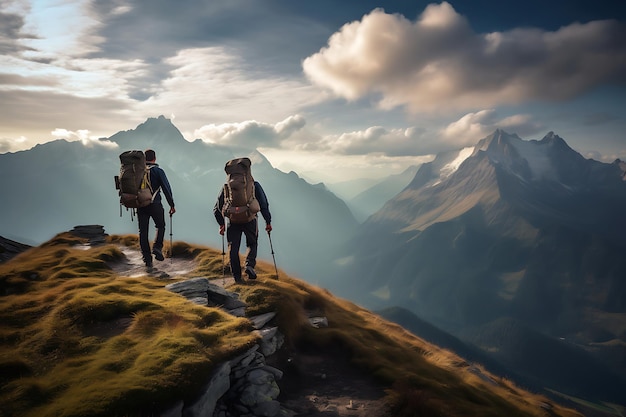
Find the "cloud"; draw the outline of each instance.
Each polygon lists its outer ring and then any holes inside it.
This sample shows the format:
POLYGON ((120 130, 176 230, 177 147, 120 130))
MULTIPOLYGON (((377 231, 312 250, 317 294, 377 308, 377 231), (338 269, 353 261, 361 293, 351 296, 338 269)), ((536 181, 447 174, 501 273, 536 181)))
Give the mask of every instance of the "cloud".
POLYGON ((159 89, 150 99, 138 104, 138 108, 150 114, 169 114, 175 111, 177 115, 177 120, 186 136, 194 131, 184 128, 193 124, 198 127, 197 120, 204 121, 214 124, 230 123, 234 120, 281 120, 301 108, 318 103, 324 98, 318 90, 301 79, 260 73, 250 70, 235 51, 220 47, 181 50, 174 56, 167 59, 166 63, 172 67, 168 77, 161 82, 159 89))
POLYGON ((32 50, 32 48, 24 45, 22 41, 25 39, 37 39, 34 34, 26 32, 24 27, 25 21, 21 5, 17 2, 2 0, 0 4, 0 55, 5 56, 32 50))
POLYGON ((18 56, 28 61, 45 63, 53 61, 57 55, 64 55, 80 56, 97 50, 97 44, 101 39, 92 35, 95 29, 100 26, 99 19, 89 19, 89 2, 85 0, 56 2, 44 1, 28 2, 20 0, 0 0, 1 9, 0 16, 0 51, 4 55, 18 56))
POLYGON ((336 135, 326 135, 318 141, 312 141, 299 145, 296 149, 311 151, 321 151, 333 154, 350 155, 360 155, 377 154, 389 156, 408 156, 423 155, 423 147, 419 146, 420 142, 427 141, 427 132, 423 129, 413 127, 404 129, 404 128, 389 129, 379 126, 373 126, 362 130, 349 132, 336 135))
MULTIPOLYGON (((314 51, 328 36, 327 25, 297 11, 299 6, 291 3, 284 7, 277 2, 253 2, 246 0, 212 1, 200 0, 186 0, 184 4, 168 1, 109 0, 90 3, 89 12, 92 18, 102 23, 95 33, 103 40, 99 45, 103 55, 120 59, 142 59, 157 65, 158 57, 172 56, 182 49, 194 49, 221 46, 237 51, 236 55, 243 56, 246 62, 253 62, 256 69, 288 69, 293 75, 301 73, 300 62, 308 52, 300 52, 303 45, 307 51, 314 51), (295 59, 293 53, 299 54, 295 59)), ((326 10, 319 9, 327 16, 326 10)), ((332 9, 336 10, 337 6, 333 4, 332 9)))
POLYGON ((49 91, 10 90, 6 88, 0 88, 0 136, 6 138, 26 136, 28 140, 20 142, 14 138, 15 145, 21 144, 21 148, 12 148, 15 150, 28 149, 36 144, 54 140, 51 132, 58 128, 74 131, 87 129, 102 137, 111 135, 119 131, 126 130, 144 121, 144 117, 136 117, 126 111, 128 103, 122 100, 106 97, 82 97, 49 91))
POLYGON ((28 141, 27 137, 21 136, 17 138, 0 138, 0 153, 14 152, 22 150, 26 148, 29 148, 35 145, 36 143, 31 144, 33 145, 27 146, 26 144, 28 141))
POLYGON ((275 149, 262 149, 263 154, 271 161, 273 166, 285 172, 293 171, 313 182, 321 181, 329 183, 334 183, 357 178, 381 178, 404 171, 409 166, 415 166, 433 159, 433 155, 419 156, 405 156, 391 157, 379 154, 365 155, 347 155, 317 152, 313 153, 299 150, 275 149))
MULTIPOLYGON (((99 146, 114 149, 120 147, 117 143, 91 135, 89 130, 84 130, 72 131, 58 128, 50 132, 50 138, 48 141, 63 139, 70 142, 81 142, 86 147, 94 147, 99 146)), ((45 142, 43 141, 30 139, 24 136, 21 136, 16 138, 0 138, 0 153, 12 152, 16 152, 31 148, 39 143, 45 142)))
POLYGON ((382 155, 389 157, 430 155, 445 150, 458 149, 476 144, 480 140, 499 128, 524 136, 545 130, 544 126, 534 121, 530 115, 520 114, 502 117, 493 109, 487 109, 465 115, 440 130, 432 130, 428 128, 415 126, 404 128, 387 128, 380 126, 374 126, 361 130, 315 137, 307 134, 301 142, 293 139, 282 142, 284 148, 289 147, 294 150, 310 152, 320 152, 336 155, 382 155))
POLYGON ((440 135, 441 143, 450 145, 456 148, 459 148, 476 144, 478 140, 487 136, 499 128, 511 133, 515 133, 523 137, 527 135, 536 133, 545 128, 541 124, 534 122, 531 116, 522 114, 503 118, 499 118, 496 110, 492 109, 488 109, 472 113, 468 113, 456 121, 451 123, 440 131, 440 135))
POLYGON ((212 124, 203 126, 194 132, 194 137, 199 138, 206 142, 216 144, 249 149, 254 149, 261 147, 279 148, 283 139, 286 139, 299 130, 303 128, 306 122, 302 116, 296 115, 288 118, 274 125, 258 122, 253 120, 240 123, 234 123, 212 124))
POLYGON ((304 72, 313 83, 331 90, 335 94, 351 101, 370 95, 377 97, 379 107, 387 109, 403 106, 412 112, 451 110, 473 110, 505 104, 517 104, 531 100, 559 101, 575 97, 603 84, 626 82, 626 44, 620 40, 626 38, 626 25, 613 20, 595 21, 584 24, 575 23, 553 32, 530 28, 483 34, 474 32, 465 18, 457 13, 449 3, 430 4, 414 23, 399 15, 386 14, 382 9, 376 9, 358 21, 347 24, 331 36, 326 47, 302 61, 304 72))
POLYGON ((86 147, 93 147, 97 146, 109 148, 114 149, 120 147, 117 143, 107 140, 98 138, 98 137, 91 135, 89 130, 69 131, 65 129, 56 129, 50 134, 57 139, 64 139, 71 142, 76 141, 80 142, 86 147))
POLYGON ((626 150, 622 150, 621 152, 613 152, 606 154, 604 154, 598 151, 589 151, 583 152, 583 156, 588 159, 592 159, 603 162, 608 163, 612 163, 618 159, 622 161, 626 161, 626 150))

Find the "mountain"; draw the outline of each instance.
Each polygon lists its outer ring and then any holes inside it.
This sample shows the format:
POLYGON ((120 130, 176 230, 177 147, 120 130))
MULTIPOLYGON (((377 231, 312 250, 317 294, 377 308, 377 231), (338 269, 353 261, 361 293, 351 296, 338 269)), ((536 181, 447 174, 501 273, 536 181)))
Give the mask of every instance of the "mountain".
POLYGON ((0 265, 0 321, 3 327, 0 342, 0 402, 3 416, 43 417, 168 416, 196 417, 217 415, 242 416, 343 416, 538 417, 582 417, 582 413, 528 390, 421 339, 377 315, 320 288, 284 274, 276 281, 272 264, 261 261, 258 265, 259 279, 243 285, 228 283, 221 276, 220 251, 179 241, 175 242, 168 277, 129 273, 140 267, 137 236, 104 235, 104 230, 91 225, 88 239, 82 227, 58 235, 0 265))
POLYGON ((359 178, 336 182, 324 182, 327 188, 345 201, 348 201, 369 188, 376 185, 378 181, 370 178, 359 178))
POLYGON ((399 174, 391 175, 346 201, 346 203, 359 222, 365 221, 371 214, 376 212, 388 201, 407 186, 415 175, 418 169, 418 166, 411 166, 399 174))
MULTIPOLYGON (((471 332, 505 317, 517 321, 531 330, 547 337, 534 339, 545 347, 544 352, 555 352, 546 340, 565 340, 597 358, 597 370, 617 373, 620 387, 626 388, 626 259, 623 255, 626 245, 622 235, 626 229, 626 184, 619 161, 609 164, 586 159, 569 147, 563 140, 552 132, 540 140, 527 141, 498 129, 474 147, 437 156, 434 161, 421 166, 411 183, 360 226, 353 239, 337 253, 337 275, 329 277, 328 288, 374 309, 398 306, 408 309, 419 317, 464 340, 473 340, 471 332)), ((569 390, 595 397, 579 373, 571 382, 569 390)), ((554 373, 550 376, 541 375, 546 386, 559 386, 559 375, 554 373)), ((607 400, 624 402, 623 398, 607 392, 607 400)), ((521 373, 524 362, 508 362, 516 365, 515 372, 521 373)), ((501 357, 508 357, 502 351, 513 347, 499 344, 501 357)), ((488 351, 491 343, 484 340, 481 345, 488 351)))
POLYGON ((410 166, 399 174, 393 174, 378 180, 366 178, 362 178, 325 184, 328 189, 344 200, 358 221, 363 222, 369 216, 377 211, 389 200, 405 188, 415 175, 419 166, 410 166))
MULTIPOLYGON (((264 156, 256 151, 245 151, 246 155, 236 154, 237 150, 208 144, 198 140, 188 142, 168 118, 161 116, 149 119, 134 129, 120 132, 89 146, 80 143, 60 140, 36 146, 30 150, 0 155, 0 186, 5 194, 0 219, 0 234, 16 241, 38 244, 50 238, 61 228, 69 229, 76 224, 100 224, 113 234, 137 233, 137 223, 128 210, 120 208, 118 194, 112 177, 119 174, 119 154, 125 150, 154 148, 157 155, 157 162, 165 171, 173 189, 177 212, 167 223, 166 239, 172 232, 172 238, 218 247, 223 244, 212 210, 225 179, 224 164, 231 158, 248 155, 253 161, 252 172, 267 193, 273 218, 272 241, 278 266, 304 278, 309 277, 330 259, 341 239, 351 235, 357 223, 344 202, 323 187, 311 185, 293 173, 285 173, 273 168, 264 156)), ((259 257, 270 260, 271 256, 267 234, 260 235, 259 257)))
POLYGON ((30 248, 31 246, 14 241, 10 239, 7 239, 0 235, 0 263, 7 261, 15 256, 20 253, 30 248))

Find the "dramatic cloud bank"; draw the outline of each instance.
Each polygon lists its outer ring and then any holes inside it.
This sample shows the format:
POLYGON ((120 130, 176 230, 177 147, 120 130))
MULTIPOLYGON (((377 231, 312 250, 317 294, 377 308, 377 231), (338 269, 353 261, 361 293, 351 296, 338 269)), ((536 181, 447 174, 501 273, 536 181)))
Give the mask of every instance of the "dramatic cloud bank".
POLYGON ((303 62, 304 71, 314 83, 330 89, 338 96, 353 100, 372 94, 378 97, 378 106, 388 109, 403 105, 412 112, 452 109, 471 110, 490 108, 503 104, 515 104, 530 100, 558 101, 572 98, 606 82, 626 83, 626 26, 613 20, 596 21, 585 24, 575 23, 553 32, 536 29, 515 29, 507 32, 475 33, 465 18, 457 13, 449 3, 430 4, 416 21, 412 22, 400 15, 391 15, 378 8, 358 21, 345 25, 330 38, 327 46, 303 62))
POLYGON ((351 165, 356 176, 371 174, 376 167, 399 171, 438 152, 470 146, 499 128, 526 138, 539 138, 552 129, 579 151, 610 158, 626 155, 623 144, 626 74, 626 32, 623 9, 585 0, 564 14, 565 0, 548 4, 535 0, 523 4, 524 16, 506 13, 496 0, 478 5, 468 0, 430 4, 399 1, 378 2, 388 10, 374 9, 371 2, 321 2, 312 8, 305 3, 286 0, 212 2, 193 0, 181 4, 174 2, 110 1, 0 0, 0 153, 19 151, 56 139, 80 141, 87 146, 112 146, 101 139, 160 115, 171 118, 185 138, 244 149, 258 148, 283 170, 297 159, 299 169, 335 174, 351 165))
POLYGON ((194 132, 194 136, 208 143, 224 145, 231 147, 236 147, 253 150, 259 147, 266 147, 279 148, 281 140, 289 138, 294 133, 303 128, 306 123, 305 119, 298 115, 294 115, 274 125, 253 121, 248 121, 241 123, 210 124, 201 127, 194 132))

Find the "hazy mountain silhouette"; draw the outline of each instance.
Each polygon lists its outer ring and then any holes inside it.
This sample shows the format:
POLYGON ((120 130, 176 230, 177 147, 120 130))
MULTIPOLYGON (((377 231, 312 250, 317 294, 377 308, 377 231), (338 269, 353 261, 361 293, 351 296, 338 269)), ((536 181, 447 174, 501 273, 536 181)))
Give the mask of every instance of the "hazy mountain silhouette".
POLYGON ((613 369, 602 364, 588 352, 571 342, 547 336, 518 320, 507 317, 503 317, 478 327, 465 329, 461 334, 463 339, 491 353, 492 357, 509 369, 514 369, 521 374, 523 379, 530 380, 533 387, 547 385, 552 389, 572 395, 599 400, 612 400, 624 404, 625 381, 615 373, 613 369))
MULTIPOLYGON (((626 387, 626 261, 623 234, 626 229, 626 185, 620 163, 607 164, 585 159, 552 132, 541 140, 526 141, 498 130, 472 148, 439 155, 433 162, 422 165, 411 183, 360 226, 353 240, 338 253, 339 273, 326 284, 330 289, 374 309, 396 306, 407 308, 418 316, 455 335, 471 340, 471 332, 504 317, 513 319, 546 338, 534 338, 538 351, 555 352, 547 341, 562 338, 596 356, 598 367, 609 364, 620 376, 620 387, 626 387)), ((581 373, 571 376, 570 392, 580 389, 593 396, 581 373)), ((546 385, 561 386, 558 374, 540 375, 546 385)), ((513 347, 500 343, 498 353, 504 357, 515 356, 515 352, 502 352, 513 347)), ((515 371, 531 370, 522 358, 517 359, 515 371)))
POLYGON ((371 215, 381 209, 383 205, 406 187, 414 177, 418 169, 418 166, 410 166, 401 173, 395 175, 391 175, 378 182, 374 185, 361 192, 352 198, 346 201, 346 203, 358 221, 364 221, 371 215))
POLYGON ((9 260, 18 254, 30 248, 31 246, 14 241, 10 239, 7 239, 0 235, 0 263, 4 262, 9 260))
MULTIPOLYGON (((285 173, 275 169, 258 151, 245 151, 207 144, 199 140, 188 142, 168 118, 162 116, 148 120, 134 129, 120 132, 91 146, 60 140, 36 146, 30 150, 0 155, 0 186, 5 193, 0 220, 0 233, 7 238, 35 245, 50 238, 61 229, 69 229, 77 224, 102 224, 111 234, 137 233, 137 223, 125 208, 120 216, 119 198, 112 178, 119 173, 119 154, 125 150, 154 148, 157 154, 157 162, 166 172, 173 189, 177 211, 172 220, 173 238, 221 248, 222 242, 212 211, 216 199, 225 179, 224 166, 227 160, 241 156, 249 156, 253 161, 253 174, 267 193, 273 218, 272 242, 279 267, 305 278, 332 254, 340 240, 350 236, 357 224, 345 203, 323 187, 311 185, 293 173, 285 173)), ((271 259, 267 234, 261 232, 259 257, 271 259)), ((170 219, 165 237, 169 239, 170 219)))

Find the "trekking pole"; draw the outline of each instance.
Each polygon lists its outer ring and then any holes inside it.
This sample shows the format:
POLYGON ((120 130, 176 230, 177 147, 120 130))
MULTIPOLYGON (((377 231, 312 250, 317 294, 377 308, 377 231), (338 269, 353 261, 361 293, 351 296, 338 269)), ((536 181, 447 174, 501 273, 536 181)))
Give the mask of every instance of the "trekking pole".
POLYGON ((223 262, 222 266, 223 276, 223 286, 225 286, 226 267, 225 260, 225 253, 224 236, 228 237, 227 236, 228 226, 229 220, 226 216, 224 219, 224 224, 225 228, 224 233, 222 236, 222 256, 223 262))
POLYGON ((224 234, 222 234, 222 264, 223 286, 225 286, 225 241, 224 234))
POLYGON ((170 213, 170 263, 172 263, 173 253, 173 233, 172 229, 173 219, 173 215, 174 214, 170 213))
POLYGON ((275 258, 275 254, 272 243, 270 231, 267 231, 270 244, 271 252, 272 255, 275 268, 276 276, 277 281, 279 278, 279 276, 275 258))

